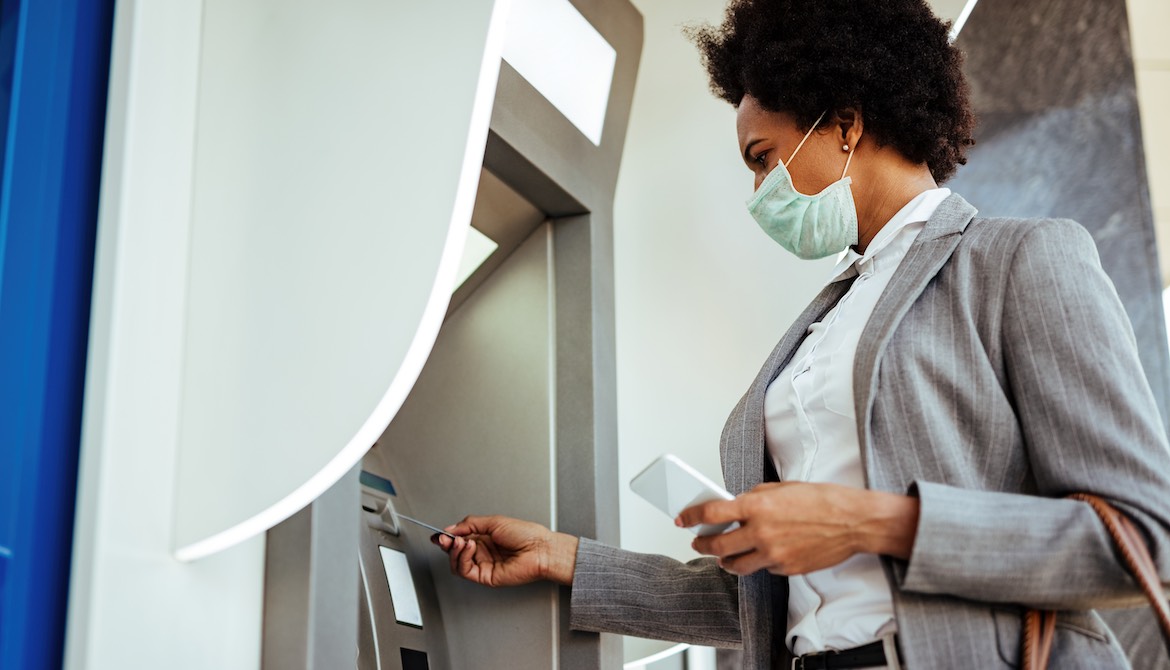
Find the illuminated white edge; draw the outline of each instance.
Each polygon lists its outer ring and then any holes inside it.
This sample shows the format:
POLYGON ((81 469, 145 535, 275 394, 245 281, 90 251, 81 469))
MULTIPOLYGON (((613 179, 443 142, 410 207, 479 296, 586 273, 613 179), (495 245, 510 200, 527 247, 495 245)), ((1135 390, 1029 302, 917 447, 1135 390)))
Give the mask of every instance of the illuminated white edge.
POLYGON ((623 667, 624 670, 642 670, 649 665, 671 657, 684 652, 692 646, 690 643, 680 643, 663 651, 638 660, 625 663, 623 667))
POLYGON ((447 309, 468 232, 482 165, 504 43, 504 32, 510 0, 496 0, 492 10, 472 110, 464 156, 447 237, 432 290, 418 328, 401 365, 389 387, 370 415, 345 446, 319 471, 285 497, 259 513, 225 530, 193 543, 174 548, 175 559, 185 562, 197 560, 220 552, 266 531, 308 505, 338 481, 357 464, 381 434, 400 408, 416 381, 433 347, 447 309))
POLYGON ((544 232, 546 240, 547 276, 547 287, 549 304, 547 337, 549 342, 548 355, 548 387, 551 391, 550 396, 548 420, 549 424, 549 497, 550 530, 556 531, 558 526, 557 485, 557 399, 557 352, 555 344, 557 340, 556 312, 556 283, 555 244, 551 224, 546 222, 544 226, 544 232))
MULTIPOLYGON (((358 561, 363 593, 366 599, 367 613, 372 625, 376 625, 377 618, 374 609, 372 595, 364 561, 358 561)), ((373 643, 373 647, 374 667, 378 668, 382 667, 380 649, 377 634, 371 636, 373 643)))
POLYGON ((949 41, 953 43, 964 26, 978 0, 967 0, 963 9, 953 23, 951 31, 949 34, 949 41))
MULTIPOLYGON (((550 403, 548 412, 549 446, 549 528, 555 532, 558 527, 557 439, 556 430, 557 397, 556 332, 556 282, 555 243, 550 222, 546 222, 543 227, 546 245, 547 286, 549 306, 547 314, 548 360, 548 383, 550 403)), ((550 617, 552 623, 551 650, 552 658, 556 659, 560 657, 558 620, 561 602, 560 589, 554 589, 550 604, 551 608, 550 617)))

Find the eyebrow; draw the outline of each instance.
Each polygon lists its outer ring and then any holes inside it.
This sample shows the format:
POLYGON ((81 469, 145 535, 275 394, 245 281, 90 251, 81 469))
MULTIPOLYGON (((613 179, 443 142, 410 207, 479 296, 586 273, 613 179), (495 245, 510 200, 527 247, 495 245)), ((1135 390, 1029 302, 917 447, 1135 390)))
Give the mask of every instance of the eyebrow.
POLYGON ((743 157, 746 163, 750 164, 752 161, 750 154, 751 149, 757 144, 765 140, 761 139, 763 138, 753 140, 746 145, 743 153, 743 157))

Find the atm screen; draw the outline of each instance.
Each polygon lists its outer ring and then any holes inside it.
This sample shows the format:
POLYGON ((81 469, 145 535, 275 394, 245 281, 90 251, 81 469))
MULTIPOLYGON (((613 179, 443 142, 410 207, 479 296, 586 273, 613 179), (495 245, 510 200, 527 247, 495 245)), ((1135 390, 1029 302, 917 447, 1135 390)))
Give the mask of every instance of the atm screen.
POLYGON ((420 606, 410 570, 406 554, 388 547, 380 546, 379 548, 385 571, 396 619, 400 623, 422 628, 423 624, 420 606))
POLYGON ((423 652, 405 648, 400 648, 402 666, 403 670, 429 670, 427 655, 423 652))

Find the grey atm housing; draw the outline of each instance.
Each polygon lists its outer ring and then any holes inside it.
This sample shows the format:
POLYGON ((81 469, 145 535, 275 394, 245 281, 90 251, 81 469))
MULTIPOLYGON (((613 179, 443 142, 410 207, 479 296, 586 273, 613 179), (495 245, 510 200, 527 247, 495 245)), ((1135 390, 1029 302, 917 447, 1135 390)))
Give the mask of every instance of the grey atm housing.
POLYGON ((499 249, 456 291, 434 349, 410 396, 361 465, 313 504, 268 533, 262 666, 267 670, 405 669, 619 668, 623 660, 619 637, 569 631, 569 590, 542 583, 514 589, 490 589, 452 578, 445 555, 429 543, 429 531, 395 520, 385 507, 443 526, 471 513, 511 515, 615 544, 619 539, 612 227, 613 198, 642 43, 642 17, 627 0, 573 0, 574 5, 618 52, 600 147, 593 144, 505 61, 502 65, 472 225, 498 243, 499 249), (389 593, 380 546, 406 553, 423 625, 402 624, 389 593), (391 482, 393 495, 367 484, 381 480, 391 482))

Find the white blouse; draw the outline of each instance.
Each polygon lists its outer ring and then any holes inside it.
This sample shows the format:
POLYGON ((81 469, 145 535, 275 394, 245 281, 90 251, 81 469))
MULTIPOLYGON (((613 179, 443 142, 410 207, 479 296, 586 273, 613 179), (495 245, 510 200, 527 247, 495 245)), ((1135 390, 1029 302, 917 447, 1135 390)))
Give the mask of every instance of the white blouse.
MULTIPOLYGON (((853 362, 860 335, 877 302, 906 253, 939 204, 950 195, 950 189, 940 188, 922 192, 901 209, 881 230, 862 255, 849 248, 839 262, 830 283, 857 277, 850 289, 821 321, 811 325, 805 338, 788 365, 767 390, 765 398, 766 444, 777 471, 783 481, 827 482, 859 488, 866 488, 856 424, 853 388, 853 362)), ((894 630, 894 616, 891 590, 877 555, 858 554, 835 567, 790 578, 787 642, 794 654, 849 648, 869 643, 894 630)))

